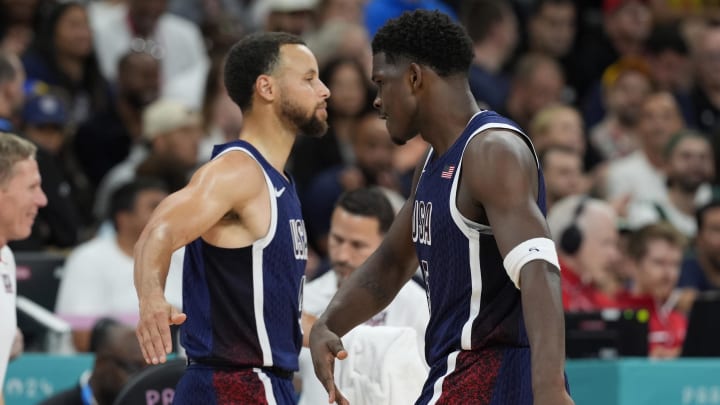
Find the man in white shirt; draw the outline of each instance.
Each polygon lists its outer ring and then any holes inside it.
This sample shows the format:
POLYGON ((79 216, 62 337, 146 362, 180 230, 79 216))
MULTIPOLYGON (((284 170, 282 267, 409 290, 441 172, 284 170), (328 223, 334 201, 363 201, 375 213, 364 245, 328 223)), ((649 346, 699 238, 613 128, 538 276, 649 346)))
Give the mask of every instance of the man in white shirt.
POLYGON ((606 185, 607 199, 613 200, 628 195, 632 204, 641 201, 657 202, 664 200, 667 194, 665 170, 666 162, 664 154, 666 146, 673 135, 679 132, 684 126, 683 117, 676 101, 671 93, 664 91, 659 91, 646 96, 641 106, 638 129, 638 137, 640 149, 623 158, 613 161, 609 164, 606 185))
MULTIPOLYGON (((70 323, 73 329, 73 340, 78 351, 87 351, 92 325, 101 317, 111 317, 117 319, 128 325, 135 326, 138 319, 138 302, 133 283, 133 248, 153 210, 167 195, 166 187, 162 183, 148 179, 138 179, 119 188, 112 196, 110 217, 116 230, 115 235, 101 235, 77 247, 69 256, 65 264, 55 309, 58 315, 70 323)), ((170 303, 180 308, 182 304, 182 263, 184 255, 183 250, 178 250, 173 256, 166 286, 166 295, 170 303)))
POLYGON ((130 50, 149 53, 161 61, 162 79, 161 93, 163 97, 180 100, 189 107, 199 109, 202 105, 206 76, 210 65, 204 41, 199 29, 191 22, 167 12, 167 0, 129 0, 126 5, 118 5, 101 18, 91 21, 96 51, 103 75, 110 81, 115 80, 118 60, 130 50))
POLYGON ((41 180, 35 156, 36 148, 32 143, 15 135, 0 132, 0 405, 4 405, 2 394, 3 384, 13 342, 16 336, 17 325, 16 320, 16 278, 14 257, 7 244, 10 240, 20 240, 30 236, 33 223, 39 209, 47 204, 47 199, 41 188, 41 180))
MULTIPOLYGON (((310 322, 323 313, 342 282, 374 252, 382 241, 394 218, 394 212, 387 198, 380 189, 369 189, 365 188, 344 193, 338 200, 332 214, 328 240, 328 252, 332 269, 305 286, 303 296, 304 321, 310 322)), ((410 280, 400 291, 390 305, 367 322, 366 325, 375 326, 406 327, 414 330, 417 340, 419 363, 424 364, 424 341, 425 331, 429 318, 426 293, 416 282, 410 280)), ((327 403, 327 393, 314 375, 309 350, 303 347, 300 356, 300 375, 303 380, 303 386, 300 404, 327 403)), ((407 374, 427 370, 405 370, 407 374)), ((419 389, 425 377, 419 376, 419 389)), ((305 337, 309 336, 309 327, 305 331, 305 337)), ((416 398, 410 394, 407 398, 416 398)), ((393 390, 399 389, 394 385, 393 390)))

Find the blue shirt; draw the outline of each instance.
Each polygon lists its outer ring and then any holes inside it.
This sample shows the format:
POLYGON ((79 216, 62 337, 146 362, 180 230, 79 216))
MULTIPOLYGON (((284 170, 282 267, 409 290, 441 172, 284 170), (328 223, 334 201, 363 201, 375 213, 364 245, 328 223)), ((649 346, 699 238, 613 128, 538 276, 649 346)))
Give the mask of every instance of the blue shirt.
POLYGON ((390 19, 398 17, 406 11, 411 11, 419 9, 437 10, 450 16, 454 20, 458 20, 452 8, 438 0, 370 0, 365 8, 365 23, 369 36, 372 38, 379 29, 390 19))
POLYGON ((681 268, 681 272, 677 284, 678 287, 687 287, 696 289, 701 292, 718 289, 718 287, 712 285, 702 269, 700 263, 695 255, 688 255, 683 260, 681 268))

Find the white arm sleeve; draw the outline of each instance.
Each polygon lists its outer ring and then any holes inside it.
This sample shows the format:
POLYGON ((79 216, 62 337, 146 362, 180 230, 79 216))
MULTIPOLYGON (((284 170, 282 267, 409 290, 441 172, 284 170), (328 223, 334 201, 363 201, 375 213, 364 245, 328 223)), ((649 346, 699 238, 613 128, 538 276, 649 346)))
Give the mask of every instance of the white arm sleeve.
POLYGON ((559 262, 554 242, 548 238, 534 238, 521 243, 511 250, 506 256, 503 263, 507 273, 517 288, 520 289, 520 272, 523 266, 528 263, 535 260, 542 260, 551 264, 560 269, 559 262))

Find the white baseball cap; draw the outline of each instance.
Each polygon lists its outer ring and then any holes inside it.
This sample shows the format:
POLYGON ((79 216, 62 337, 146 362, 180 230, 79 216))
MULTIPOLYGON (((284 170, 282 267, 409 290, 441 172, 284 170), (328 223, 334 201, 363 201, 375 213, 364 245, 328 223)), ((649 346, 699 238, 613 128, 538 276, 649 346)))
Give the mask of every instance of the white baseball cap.
POLYGON ((168 99, 160 99, 147 106, 143 112, 142 117, 142 127, 143 137, 150 141, 154 139, 158 136, 186 126, 199 126, 201 123, 200 114, 177 101, 168 99))

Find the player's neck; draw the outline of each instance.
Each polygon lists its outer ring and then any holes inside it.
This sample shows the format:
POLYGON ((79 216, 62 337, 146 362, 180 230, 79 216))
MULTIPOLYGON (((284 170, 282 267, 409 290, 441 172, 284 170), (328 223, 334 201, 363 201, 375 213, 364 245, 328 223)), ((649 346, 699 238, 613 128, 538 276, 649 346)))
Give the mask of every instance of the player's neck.
POLYGON ((263 156, 278 172, 283 173, 285 165, 288 159, 295 140, 296 135, 287 128, 280 120, 273 116, 268 117, 247 115, 244 119, 243 126, 239 138, 253 145, 263 156))
POLYGON ((432 145, 436 153, 440 155, 447 151, 459 137, 472 117, 480 110, 473 97, 465 79, 464 83, 460 81, 454 85, 444 86, 434 94, 428 94, 428 101, 426 111, 420 111, 420 123, 419 128, 423 139, 432 145))

